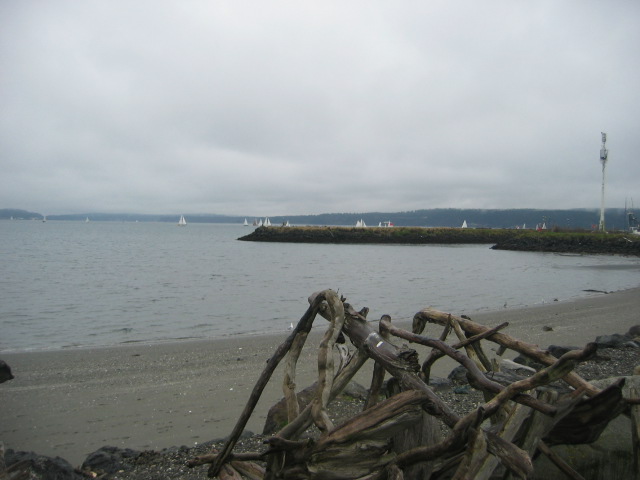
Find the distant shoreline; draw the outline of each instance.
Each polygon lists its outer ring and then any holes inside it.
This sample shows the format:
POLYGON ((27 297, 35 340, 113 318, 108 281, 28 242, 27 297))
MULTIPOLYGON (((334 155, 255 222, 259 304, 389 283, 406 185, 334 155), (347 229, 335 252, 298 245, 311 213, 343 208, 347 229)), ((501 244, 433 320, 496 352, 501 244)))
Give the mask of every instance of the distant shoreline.
MULTIPOLYGON (((357 221, 362 221, 371 226, 386 222, 405 227, 442 227, 457 228, 465 223, 471 228, 510 228, 540 225, 544 223, 549 228, 573 229, 578 228, 589 229, 598 222, 599 208, 575 209, 543 209, 529 208, 507 209, 481 209, 433 208, 408 211, 382 212, 324 213, 320 214, 273 214, 268 217, 272 225, 281 225, 288 222, 292 225, 339 226, 355 225, 357 221)), ((0 209, 0 219, 42 220, 45 216, 48 221, 75 221, 84 222, 87 218, 92 222, 108 221, 129 222, 159 222, 176 223, 182 213, 189 224, 199 223, 230 224, 243 225, 245 220, 250 224, 265 221, 266 217, 253 214, 241 214, 197 213, 185 211, 157 213, 125 212, 112 212, 86 211, 79 213, 36 212, 18 209, 0 209)), ((606 208, 607 225, 611 229, 616 230, 624 227, 629 223, 624 208, 606 208)))
POLYGON ((613 254, 640 256, 640 236, 621 233, 604 234, 593 232, 561 232, 509 229, 435 228, 413 227, 370 227, 366 228, 350 227, 328 227, 259 227, 249 234, 240 238, 241 241, 303 243, 366 244, 493 244, 493 249, 566 253, 613 254))

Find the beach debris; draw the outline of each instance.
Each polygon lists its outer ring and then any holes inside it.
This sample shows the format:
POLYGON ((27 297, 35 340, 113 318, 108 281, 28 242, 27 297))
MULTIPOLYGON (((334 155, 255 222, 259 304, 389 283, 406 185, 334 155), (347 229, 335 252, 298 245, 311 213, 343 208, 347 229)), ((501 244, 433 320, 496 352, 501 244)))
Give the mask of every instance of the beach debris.
POLYGON ((534 474, 532 459, 539 451, 572 478, 582 477, 549 447, 559 443, 588 443, 597 438, 610 421, 640 401, 622 397, 623 378, 600 390, 572 371, 576 365, 596 355, 597 343, 589 343, 583 348, 566 348, 558 359, 547 351, 502 333, 507 323, 490 328, 463 317, 427 308, 414 315, 411 331, 397 327, 388 315, 382 315, 376 331, 367 320, 368 307, 357 311, 333 290, 325 290, 309 296, 309 307, 293 331, 268 361, 250 395, 244 410, 221 450, 190 459, 187 466, 209 465, 209 477, 262 479, 295 478, 300 480, 325 479, 384 478, 398 480, 406 478, 488 478, 497 473, 500 477, 529 478, 534 474), (284 362, 283 398, 286 421, 268 440, 265 451, 252 453, 233 453, 234 448, 272 375, 280 362, 284 362), (462 417, 441 399, 429 383, 431 366, 444 355, 456 361, 469 384, 458 388, 461 394, 473 388, 483 391, 486 402, 462 417), (341 393, 356 373, 369 359, 374 362, 371 384, 362 412, 339 425, 334 425, 326 406, 341 393), (304 390, 305 402, 296 391, 296 365, 314 321, 318 315, 330 322, 318 349, 318 378, 314 385, 304 390), (535 369, 501 358, 508 349, 541 366, 535 369), (337 345, 341 334, 349 339, 355 350, 347 356, 337 345), (488 358, 482 345, 483 340, 498 344, 497 358, 488 358), (438 338, 423 335, 426 325, 445 327, 438 338), (437 419, 450 429, 443 439, 437 419), (417 350, 426 347, 426 358, 421 364, 417 350), (321 433, 312 440, 308 429, 313 426, 321 433), (458 341, 451 345, 445 341, 452 332, 458 341), (569 388, 548 387, 563 381, 569 388), (530 376, 519 376, 521 370, 530 376), (386 373, 392 378, 384 382, 386 373))

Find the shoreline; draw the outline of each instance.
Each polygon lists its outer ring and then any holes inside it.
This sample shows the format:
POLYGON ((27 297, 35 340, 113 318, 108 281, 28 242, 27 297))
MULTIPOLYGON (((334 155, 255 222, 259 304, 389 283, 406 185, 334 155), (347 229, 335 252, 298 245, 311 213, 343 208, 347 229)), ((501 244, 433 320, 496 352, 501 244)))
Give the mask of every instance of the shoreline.
MULTIPOLYGON (((77 466, 92 452, 105 445, 142 450, 158 450, 172 446, 193 445, 225 437, 230 433, 268 359, 289 333, 144 344, 7 353, 0 355, 12 368, 15 379, 0 385, 0 439, 7 449, 35 451, 39 454, 62 457, 77 466)), ((640 286, 632 289, 540 305, 472 314, 473 320, 490 326, 509 320, 510 324, 504 332, 521 340, 544 347, 554 344, 583 346, 600 335, 626 332, 632 326, 640 323, 640 286), (546 331, 541 327, 551 327, 553 331, 546 331)), ((282 367, 278 367, 246 428, 260 434, 269 407, 281 398, 282 367)), ((323 328, 313 329, 299 362, 297 376, 298 389, 304 388, 315 380, 315 356, 323 328)), ((370 361, 355 379, 368 387, 372 366, 370 361)), ((437 362, 432 375, 446 376, 451 366, 437 362)), ((427 326, 425 335, 440 336, 441 327, 427 326)), ((415 346, 422 360, 427 350, 415 346)), ((398 322, 405 328, 409 327, 406 322, 398 322)))
MULTIPOLYGON (((43 354, 60 352, 83 351, 92 352, 107 349, 117 349, 159 347, 176 344, 196 344, 204 342, 221 342, 246 340, 250 341, 255 338, 265 339, 270 338, 279 339, 288 336, 288 330, 282 330, 278 332, 268 331, 260 333, 241 333, 235 334, 231 333, 214 337, 198 338, 194 337, 172 338, 157 340, 124 342, 115 344, 93 345, 67 345, 44 348, 23 349, 17 348, 0 350, 0 358, 16 355, 29 354, 43 354)), ((452 314, 472 315, 476 318, 494 315, 500 315, 513 313, 523 310, 542 308, 546 306, 578 302, 598 297, 637 289, 640 293, 640 284, 637 286, 614 291, 582 290, 588 294, 571 296, 567 298, 540 303, 523 304, 495 310, 489 307, 485 307, 469 311, 465 310, 461 311, 450 309, 452 314)), ((313 334, 324 330, 322 326, 314 325, 311 332, 313 334)), ((398 325, 404 324, 410 326, 410 320, 399 320, 398 325)), ((420 309, 427 306, 418 308, 411 316, 420 309)), ((405 319, 410 317, 403 315, 405 319)))

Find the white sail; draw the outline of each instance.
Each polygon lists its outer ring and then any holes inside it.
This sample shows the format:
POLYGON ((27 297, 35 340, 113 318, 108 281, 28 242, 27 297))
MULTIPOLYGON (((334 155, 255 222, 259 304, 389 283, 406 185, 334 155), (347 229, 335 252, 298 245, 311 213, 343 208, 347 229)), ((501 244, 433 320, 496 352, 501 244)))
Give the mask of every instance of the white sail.
POLYGON ((271 226, 271 223, 268 217, 266 217, 264 221, 264 226, 271 226))
POLYGON ((245 217, 243 225, 246 226, 248 226, 249 225, 247 220, 245 217))
POLYGON ((462 225, 461 228, 468 228, 466 220, 464 220, 462 225))
POLYGON ((179 220, 178 225, 179 226, 186 226, 187 224, 187 223, 183 215, 182 214, 179 220))

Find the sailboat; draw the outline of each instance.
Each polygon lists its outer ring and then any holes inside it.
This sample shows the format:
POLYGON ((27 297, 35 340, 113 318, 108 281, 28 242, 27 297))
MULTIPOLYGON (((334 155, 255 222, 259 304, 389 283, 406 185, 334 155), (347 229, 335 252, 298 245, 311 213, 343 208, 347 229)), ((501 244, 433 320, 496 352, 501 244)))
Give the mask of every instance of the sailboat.
POLYGON ((85 223, 89 223, 89 221, 90 221, 88 217, 85 218, 85 223))
POLYGON ((249 226, 247 219, 245 217, 243 225, 245 226, 249 226))
POLYGON ((464 220, 462 224, 461 228, 468 228, 468 226, 466 220, 464 220))
POLYGON ((266 217, 264 221, 263 225, 267 227, 271 226, 271 223, 268 217, 266 217))
POLYGON ((179 220, 178 225, 179 226, 186 226, 187 224, 187 223, 183 215, 182 214, 179 220))

